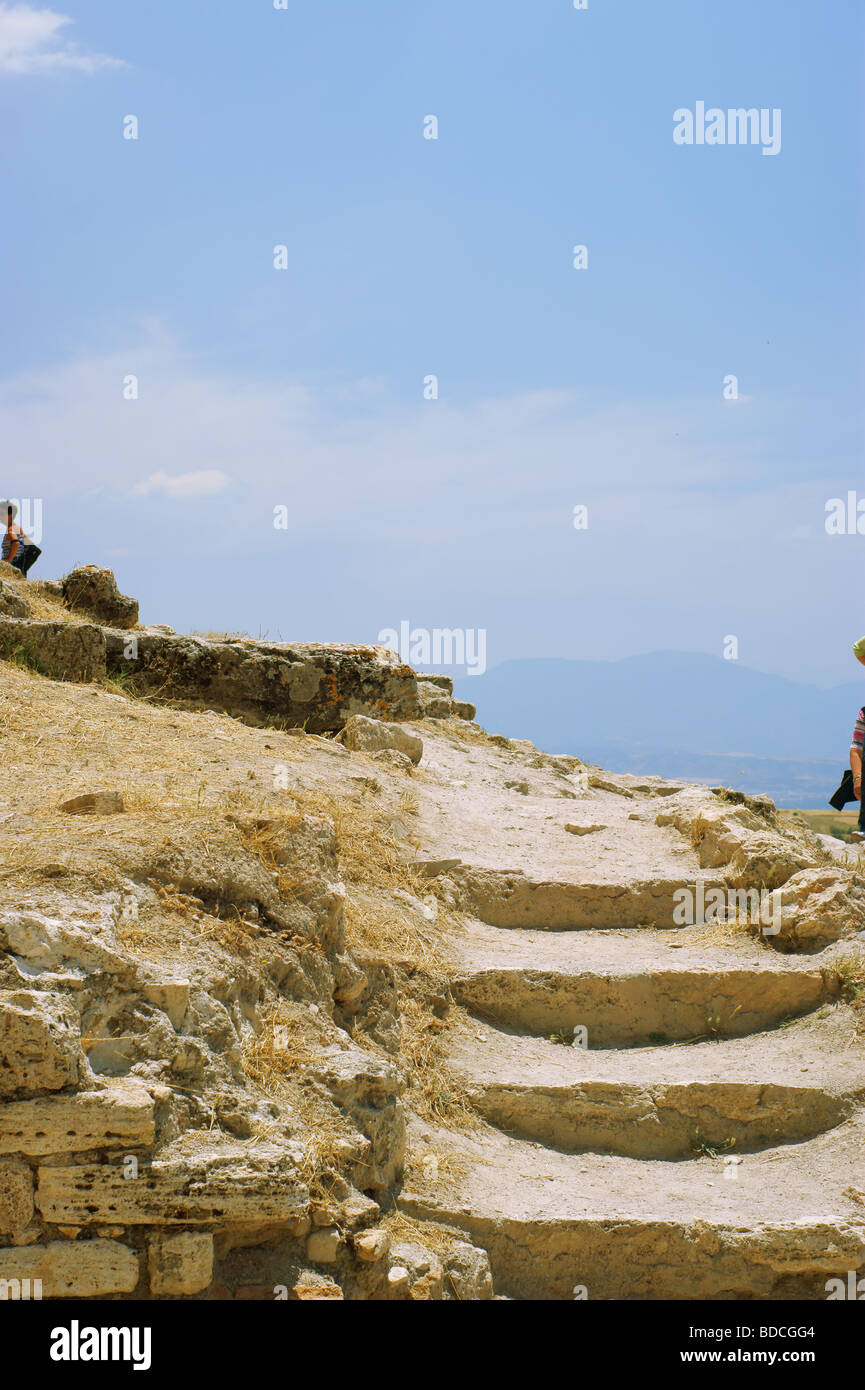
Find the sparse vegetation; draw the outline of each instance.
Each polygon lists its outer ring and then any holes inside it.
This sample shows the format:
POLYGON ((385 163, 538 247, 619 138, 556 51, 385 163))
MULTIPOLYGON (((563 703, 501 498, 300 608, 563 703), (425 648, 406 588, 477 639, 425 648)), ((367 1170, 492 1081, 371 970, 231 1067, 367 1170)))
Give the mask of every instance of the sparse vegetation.
POLYGON ((734 1137, 720 1142, 707 1140, 698 1128, 690 1142, 691 1150, 696 1158, 707 1157, 715 1159, 735 1148, 736 1141, 734 1137))

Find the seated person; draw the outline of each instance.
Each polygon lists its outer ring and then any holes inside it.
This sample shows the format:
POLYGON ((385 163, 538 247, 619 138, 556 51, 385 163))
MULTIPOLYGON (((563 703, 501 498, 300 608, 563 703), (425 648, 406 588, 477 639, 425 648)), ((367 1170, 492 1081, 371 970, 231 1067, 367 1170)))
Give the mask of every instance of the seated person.
POLYGON ((2 559, 17 568, 26 579, 29 570, 42 553, 40 548, 34 544, 21 528, 15 524, 17 509, 12 503, 6 503, 6 527, 2 542, 2 559))

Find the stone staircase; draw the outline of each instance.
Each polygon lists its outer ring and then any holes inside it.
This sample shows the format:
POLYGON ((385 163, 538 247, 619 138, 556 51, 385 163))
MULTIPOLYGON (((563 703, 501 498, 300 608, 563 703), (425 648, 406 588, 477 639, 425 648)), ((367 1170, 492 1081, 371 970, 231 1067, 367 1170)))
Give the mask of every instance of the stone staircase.
MULTIPOLYGON (((729 863, 771 858, 773 836, 788 875, 805 861, 819 866, 821 849, 791 838, 772 815, 726 807, 720 824, 710 792, 689 819, 666 810, 679 788, 642 787, 626 777, 586 791, 579 813, 559 771, 526 752, 530 776, 517 784, 521 803, 506 798, 506 755, 485 757, 466 805, 500 807, 481 838, 476 826, 430 814, 424 851, 447 863, 471 913, 451 989, 471 1017, 454 1035, 450 1061, 484 1119, 482 1130, 463 1135, 417 1122, 411 1135, 415 1151, 430 1158, 400 1204, 410 1216, 456 1225, 489 1251, 497 1291, 517 1298, 664 1299, 826 1298, 826 1279, 865 1270, 865 1050, 851 1010, 840 997, 839 962, 852 944, 842 939, 809 954, 781 954, 757 932, 672 926, 670 896, 706 871, 707 858, 718 882, 729 882, 718 854, 701 853, 702 825, 714 825, 729 863), (634 911, 633 825, 638 824, 644 848, 640 910, 634 911), (574 820, 596 828, 568 839, 574 820), (612 862, 616 842, 628 848, 612 862), (541 905, 554 908, 545 924, 541 905)), ((443 756, 436 778, 445 784, 453 772, 443 756)))

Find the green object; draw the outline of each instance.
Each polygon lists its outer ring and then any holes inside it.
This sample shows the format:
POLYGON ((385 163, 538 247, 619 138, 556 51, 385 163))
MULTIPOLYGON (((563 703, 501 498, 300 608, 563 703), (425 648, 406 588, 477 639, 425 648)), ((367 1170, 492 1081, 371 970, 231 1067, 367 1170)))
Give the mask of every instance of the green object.
POLYGON ((862 636, 853 646, 853 654, 861 661, 865 661, 865 636, 862 636))

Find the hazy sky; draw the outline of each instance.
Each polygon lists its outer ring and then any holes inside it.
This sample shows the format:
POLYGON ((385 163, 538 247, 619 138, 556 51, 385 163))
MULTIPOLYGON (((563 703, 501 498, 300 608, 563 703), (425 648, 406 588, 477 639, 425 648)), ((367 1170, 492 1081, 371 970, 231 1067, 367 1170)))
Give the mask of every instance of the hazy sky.
POLYGON ((3 186, 0 393, 4 496, 42 499, 44 556, 33 576, 89 561, 110 564, 149 620, 309 639, 374 641, 383 627, 486 628, 488 664, 519 656, 612 657, 671 647, 721 654, 724 636, 737 635, 742 663, 823 684, 856 677, 850 643, 865 631, 865 535, 826 535, 825 503, 852 490, 863 499, 863 194, 865 6, 855 0, 592 0, 579 12, 570 0, 290 0, 278 11, 271 0, 58 0, 59 8, 0 3, 0 177, 3 186), (676 145, 673 112, 698 104, 781 111, 779 153, 754 145, 676 145), (574 246, 588 247, 588 268, 573 269, 574 246), (439 399, 424 399, 424 378, 437 375, 439 399), (572 526, 578 504, 588 506, 588 529, 572 526), (738 377, 739 400, 723 396, 728 375, 738 377), (123 138, 127 116, 138 118, 138 140, 123 138), (288 507, 288 529, 273 528, 278 505, 288 507), (139 399, 124 399, 124 380, 135 375, 139 399), (274 247, 287 247, 287 269, 274 268, 274 247), (423 138, 429 115, 438 118, 438 139, 423 138))

